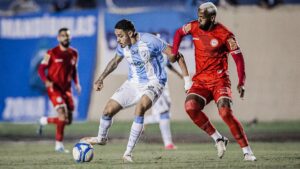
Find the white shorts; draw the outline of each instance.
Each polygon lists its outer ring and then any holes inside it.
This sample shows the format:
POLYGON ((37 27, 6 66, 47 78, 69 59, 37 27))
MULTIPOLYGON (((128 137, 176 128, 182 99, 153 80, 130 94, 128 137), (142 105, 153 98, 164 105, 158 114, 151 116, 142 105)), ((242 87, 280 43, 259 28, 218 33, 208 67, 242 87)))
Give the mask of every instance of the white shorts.
POLYGON ((152 107, 152 112, 151 112, 154 116, 154 114, 158 114, 158 115, 162 113, 164 113, 168 111, 170 111, 171 101, 171 100, 168 87, 167 88, 167 84, 163 92, 159 98, 156 102, 152 107))
POLYGON ((112 99, 116 101, 124 108, 132 106, 136 104, 141 98, 144 95, 148 96, 152 102, 153 106, 157 100, 160 96, 161 95, 164 88, 164 85, 160 84, 160 83, 155 81, 149 82, 145 84, 139 84, 126 80, 121 86, 113 95, 111 98, 112 99))

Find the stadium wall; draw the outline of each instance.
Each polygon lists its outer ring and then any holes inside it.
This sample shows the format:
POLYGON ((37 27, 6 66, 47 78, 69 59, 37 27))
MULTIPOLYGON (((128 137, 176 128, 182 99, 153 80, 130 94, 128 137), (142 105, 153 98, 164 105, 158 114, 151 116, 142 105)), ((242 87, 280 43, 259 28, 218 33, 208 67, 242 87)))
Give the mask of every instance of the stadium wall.
MULTIPOLYGON (((272 10, 267 10, 252 6, 235 8, 219 9, 218 20, 220 21, 235 33, 245 57, 247 78, 246 83, 246 96, 244 100, 239 99, 236 88, 237 80, 236 68, 234 63, 230 56, 229 61, 232 85, 234 114, 240 119, 244 121, 249 121, 255 118, 262 121, 291 120, 300 120, 300 109, 297 103, 300 101, 300 92, 299 88, 300 84, 300 62, 298 50, 300 42, 300 19, 300 6, 282 6, 272 10)), ((104 90, 98 93, 92 91, 88 120, 98 121, 106 103, 114 92, 126 79, 126 75, 121 73, 116 73, 106 78, 104 82, 104 90)), ((188 118, 184 110, 184 104, 185 94, 183 88, 183 82, 174 75, 170 73, 169 78, 169 83, 172 101, 172 118, 175 120, 187 120, 188 118)), ((113 55, 108 56, 111 52, 106 53, 104 49, 106 43, 104 38, 105 32, 101 27, 103 23, 99 22, 98 45, 98 51, 97 66, 94 79, 99 76, 105 65, 105 57, 113 57, 113 55)), ((211 102, 204 110, 208 116, 215 120, 221 120, 218 115, 215 103, 211 102)), ((131 120, 133 117, 134 108, 129 108, 119 113, 115 118, 117 120, 131 120)), ((193 70, 193 57, 191 53, 184 50, 189 68, 193 70)), ((103 12, 99 19, 103 19, 103 12)))

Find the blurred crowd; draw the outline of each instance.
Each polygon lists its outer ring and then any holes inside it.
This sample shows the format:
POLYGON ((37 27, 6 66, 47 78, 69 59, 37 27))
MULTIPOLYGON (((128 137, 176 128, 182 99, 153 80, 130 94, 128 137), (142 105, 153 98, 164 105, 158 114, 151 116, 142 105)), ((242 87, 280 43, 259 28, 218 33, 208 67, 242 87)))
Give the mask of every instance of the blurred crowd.
MULTIPOLYGON (((144 6, 168 6, 172 3, 172 6, 177 6, 196 7, 203 3, 208 1, 212 2, 216 5, 225 8, 229 6, 246 5, 258 5, 262 7, 267 9, 271 9, 279 4, 283 4, 283 0, 172 0, 154 0, 150 1, 144 0, 126 0, 128 1, 120 0, 0 0, 0 16, 6 16, 21 15, 30 13, 41 12, 60 12, 66 10, 73 10, 90 9, 100 7, 111 7, 108 5, 112 4, 119 7, 144 6)), ((300 3, 300 0, 285 0, 285 3, 300 3)))

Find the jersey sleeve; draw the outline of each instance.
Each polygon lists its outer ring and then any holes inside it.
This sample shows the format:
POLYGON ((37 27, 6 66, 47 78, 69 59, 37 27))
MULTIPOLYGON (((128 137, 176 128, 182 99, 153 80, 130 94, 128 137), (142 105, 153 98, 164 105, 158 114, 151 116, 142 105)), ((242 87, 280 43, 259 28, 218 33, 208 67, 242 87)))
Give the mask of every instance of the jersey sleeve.
POLYGON ((122 59, 124 56, 124 51, 122 47, 120 47, 122 46, 118 44, 116 50, 116 55, 120 56, 122 59))
POLYGON ((159 38, 153 35, 152 34, 150 39, 152 44, 154 48, 155 49, 160 52, 163 52, 166 48, 168 44, 166 42, 159 38))
POLYGON ((51 62, 51 50, 48 50, 43 59, 41 62, 42 65, 47 65, 48 66, 51 62))

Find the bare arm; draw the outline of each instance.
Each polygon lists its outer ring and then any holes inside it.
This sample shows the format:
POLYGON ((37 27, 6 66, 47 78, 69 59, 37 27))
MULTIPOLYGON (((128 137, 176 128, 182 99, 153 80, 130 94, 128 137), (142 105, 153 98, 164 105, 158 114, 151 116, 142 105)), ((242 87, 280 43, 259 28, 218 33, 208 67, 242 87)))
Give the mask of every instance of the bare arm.
POLYGON ((100 91, 103 87, 103 80, 112 72, 116 69, 118 65, 122 60, 123 58, 117 55, 115 55, 115 57, 109 62, 104 71, 97 80, 94 84, 94 87, 96 91, 100 91))
POLYGON ((191 88, 192 83, 190 79, 189 74, 184 58, 182 54, 178 52, 178 53, 175 58, 174 56, 173 58, 174 54, 172 52, 172 48, 169 46, 168 45, 164 51, 163 51, 168 57, 169 58, 175 59, 174 63, 176 60, 182 72, 182 76, 183 76, 185 83, 185 87, 184 85, 185 90, 189 90, 190 86, 191 88))
POLYGON ((172 64, 168 63, 170 64, 167 64, 168 69, 175 74, 180 78, 182 79, 183 78, 182 74, 178 73, 180 72, 174 68, 172 64))

